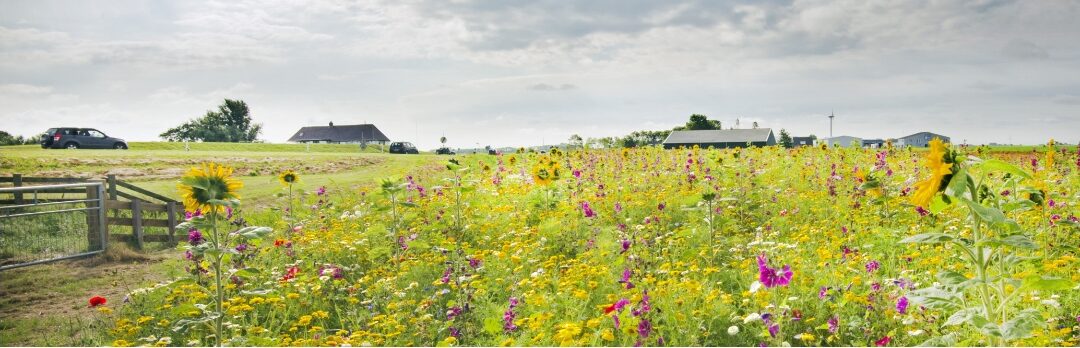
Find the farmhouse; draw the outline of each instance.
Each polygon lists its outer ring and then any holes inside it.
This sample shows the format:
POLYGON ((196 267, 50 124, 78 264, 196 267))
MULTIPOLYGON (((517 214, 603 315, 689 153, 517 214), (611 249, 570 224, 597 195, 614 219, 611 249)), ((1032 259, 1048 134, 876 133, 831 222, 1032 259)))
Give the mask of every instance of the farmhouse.
POLYGON ((288 140, 289 142, 310 143, 341 143, 364 144, 372 143, 384 145, 391 140, 372 124, 348 125, 335 125, 331 121, 328 126, 315 126, 303 127, 298 131, 288 140))
POLYGON ((849 147, 853 145, 859 147, 863 146, 863 139, 856 137, 843 135, 845 136, 838 136, 826 139, 826 144, 829 146, 849 147))
POLYGON ((902 147, 908 146, 919 147, 927 147, 930 141, 935 138, 939 138, 944 142, 949 143, 950 139, 949 137, 929 132, 920 132, 914 134, 896 139, 895 146, 902 147))
POLYGON ((813 137, 792 137, 792 144, 794 147, 807 146, 813 146, 815 142, 815 138, 813 137))
POLYGON ((682 147, 690 147, 697 145, 703 148, 728 148, 754 146, 768 146, 775 145, 776 141, 773 133, 770 128, 759 128, 755 129, 702 130, 672 131, 663 143, 664 148, 668 149, 682 147))

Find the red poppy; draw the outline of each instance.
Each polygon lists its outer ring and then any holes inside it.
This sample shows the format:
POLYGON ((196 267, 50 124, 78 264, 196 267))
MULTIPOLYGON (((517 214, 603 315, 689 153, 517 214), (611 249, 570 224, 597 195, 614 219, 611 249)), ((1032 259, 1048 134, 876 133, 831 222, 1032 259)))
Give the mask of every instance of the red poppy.
POLYGON ((282 278, 281 281, 287 281, 293 279, 299 271, 299 268, 294 266, 289 268, 286 273, 282 278))
POLYGON ((98 296, 94 296, 89 299, 89 305, 90 307, 94 307, 102 305, 104 305, 107 301, 104 297, 98 296))

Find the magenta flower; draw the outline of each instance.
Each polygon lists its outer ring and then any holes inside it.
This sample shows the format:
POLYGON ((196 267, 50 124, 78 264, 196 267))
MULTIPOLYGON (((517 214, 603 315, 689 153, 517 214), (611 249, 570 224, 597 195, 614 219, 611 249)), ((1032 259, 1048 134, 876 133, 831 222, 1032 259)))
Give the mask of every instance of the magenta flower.
POLYGON ((878 261, 874 260, 867 263, 865 267, 868 273, 872 273, 878 269, 880 268, 880 264, 878 261))
POLYGON ((891 337, 887 336, 885 336, 880 339, 876 341, 875 342, 875 346, 882 347, 882 346, 886 346, 890 343, 891 339, 891 337))
POLYGON ((621 245, 622 249, 621 253, 625 253, 630 248, 631 244, 630 240, 624 239, 621 241, 621 245))
POLYGON ((643 319, 639 322, 638 329, 638 333, 641 338, 647 338, 650 334, 652 330, 652 326, 651 322, 647 319, 643 319))
POLYGON ((839 325, 839 321, 838 316, 834 316, 828 320, 828 331, 831 333, 836 333, 838 330, 839 325))
POLYGON ((512 296, 509 300, 509 308, 504 313, 503 319, 504 323, 504 331, 509 333, 517 330, 518 326, 514 324, 514 322, 517 314, 513 311, 518 304, 518 299, 512 296))
POLYGON ((204 241, 204 239, 200 231, 196 229, 191 229, 190 228, 188 237, 189 239, 189 244, 193 246, 199 245, 200 244, 204 241))
POLYGON ((896 307, 897 311, 901 314, 906 314, 906 310, 908 306, 908 300, 906 296, 902 296, 898 301, 896 305, 896 307))
POLYGON ((663 203, 659 203, 657 207, 657 209, 661 211, 665 209, 666 205, 663 203))
POLYGON ((761 253, 757 258, 759 269, 759 280, 766 288, 770 288, 778 286, 784 286, 788 285, 793 275, 789 265, 785 264, 780 272, 768 266, 768 260, 765 254, 761 253))
POLYGON ((628 289, 634 288, 633 282, 629 282, 632 275, 632 271, 628 268, 626 270, 625 268, 620 281, 619 279, 619 283, 621 283, 625 284, 625 288, 628 289))
POLYGON ((326 190, 325 186, 320 186, 317 191, 317 195, 321 196, 326 194, 326 190))
POLYGON ((828 287, 822 286, 819 291, 818 295, 819 299, 824 299, 827 297, 829 288, 828 287))
POLYGON ((591 218, 596 216, 595 212, 593 211, 588 202, 582 202, 581 206, 583 213, 586 218, 591 218))
POLYGON ((915 210, 921 216, 925 216, 929 214, 930 212, 926 209, 920 206, 917 206, 915 210))

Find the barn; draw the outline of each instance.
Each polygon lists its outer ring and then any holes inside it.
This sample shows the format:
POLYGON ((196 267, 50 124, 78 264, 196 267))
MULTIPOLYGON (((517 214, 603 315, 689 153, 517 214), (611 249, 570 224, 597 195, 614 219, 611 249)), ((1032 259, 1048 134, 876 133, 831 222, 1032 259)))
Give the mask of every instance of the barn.
POLYGON ((773 133, 770 128, 758 128, 756 129, 701 130, 672 131, 663 143, 664 149, 669 149, 683 147, 692 147, 696 145, 703 148, 729 148, 753 146, 767 146, 776 145, 776 141, 773 133))
POLYGON ((950 138, 946 136, 929 132, 920 132, 908 136, 902 137, 897 139, 894 145, 900 147, 910 146, 915 147, 927 147, 930 141, 935 138, 940 138, 943 142, 948 143, 950 142, 950 138))
POLYGON ((313 126, 303 127, 294 134, 288 141, 302 143, 341 143, 364 144, 376 144, 385 145, 391 140, 372 124, 346 125, 335 125, 331 121, 328 126, 313 126))

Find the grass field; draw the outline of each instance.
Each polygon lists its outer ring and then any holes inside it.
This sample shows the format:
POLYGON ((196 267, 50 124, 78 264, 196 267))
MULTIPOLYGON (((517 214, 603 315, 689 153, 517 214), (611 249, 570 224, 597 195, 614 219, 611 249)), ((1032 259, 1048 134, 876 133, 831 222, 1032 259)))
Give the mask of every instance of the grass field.
POLYGON ((295 144, 231 143, 190 143, 190 150, 185 150, 184 143, 154 142, 132 142, 129 150, 47 150, 33 145, 0 147, 0 175, 21 174, 28 176, 100 178, 112 173, 119 179, 135 183, 154 192, 176 198, 176 182, 186 169, 199 163, 209 160, 232 166, 245 185, 245 190, 249 203, 259 204, 280 191, 280 186, 275 176, 288 168, 305 174, 303 187, 314 188, 324 185, 339 185, 347 187, 370 182, 374 179, 386 175, 398 175, 406 169, 434 162, 435 155, 396 155, 384 153, 376 145, 362 149, 357 145, 345 144, 295 144))
MULTIPOLYGON (((183 143, 133 142, 128 150, 46 150, 36 146, 0 146, 0 176, 18 173, 28 176, 56 176, 100 178, 108 173, 168 197, 178 198, 176 184, 183 171, 196 164, 209 160, 233 166, 245 186, 243 191, 245 206, 256 208, 268 205, 278 193, 284 192, 276 177, 282 170, 291 169, 304 173, 298 190, 314 190, 321 186, 349 189, 372 185, 381 177, 400 176, 412 169, 437 164, 439 159, 433 155, 391 155, 372 145, 362 151, 357 145, 319 144, 306 145, 294 144, 250 144, 192 143, 187 151, 183 143)), ((90 346, 107 345, 107 325, 99 319, 99 313, 86 313, 86 299, 95 295, 106 296, 111 301, 121 301, 125 293, 148 283, 174 278, 183 272, 179 252, 155 244, 147 253, 134 253, 119 245, 120 251, 109 250, 109 255, 80 260, 67 261, 6 271, 0 274, 0 346, 90 346), (59 328, 55 330, 40 330, 45 327, 59 328)))

